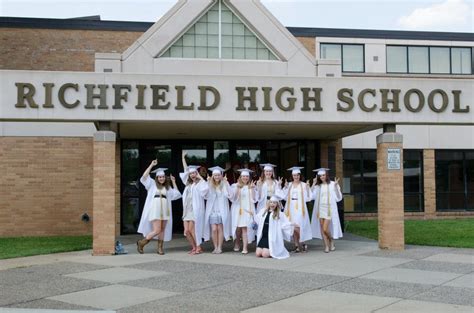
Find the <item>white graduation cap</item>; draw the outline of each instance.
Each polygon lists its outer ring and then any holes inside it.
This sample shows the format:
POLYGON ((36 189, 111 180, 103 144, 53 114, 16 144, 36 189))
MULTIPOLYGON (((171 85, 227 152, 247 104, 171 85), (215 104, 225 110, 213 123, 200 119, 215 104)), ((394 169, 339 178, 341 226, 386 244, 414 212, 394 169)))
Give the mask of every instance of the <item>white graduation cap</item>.
POLYGON ((167 168, 158 168, 153 171, 151 172, 154 173, 155 173, 157 177, 158 176, 165 176, 165 170, 169 169, 167 168))
POLYGON ((327 174, 325 173, 331 169, 328 168, 320 168, 313 170, 313 172, 317 172, 317 175, 322 175, 327 174))
POLYGON ((193 172, 197 172, 197 170, 202 166, 196 165, 189 165, 187 166, 187 170, 189 173, 193 172))
POLYGON ((281 200, 278 196, 274 195, 270 197, 269 201, 275 202, 279 202, 281 200))
POLYGON ((241 169, 237 170, 239 171, 241 176, 250 176, 250 173, 254 172, 253 171, 249 169, 243 168, 245 169, 241 169))
POLYGON ((270 163, 266 163, 264 164, 260 164, 261 167, 263 167, 263 170, 269 170, 267 171, 275 170, 273 169, 277 166, 270 163))
POLYGON ((212 171, 213 176, 215 174, 219 174, 219 173, 221 174, 225 172, 225 169, 221 168, 223 167, 217 166, 213 166, 215 167, 210 167, 208 170, 212 171))
POLYGON ((305 168, 303 167, 293 166, 295 167, 292 167, 287 169, 288 171, 292 171, 292 175, 297 174, 301 174, 301 169, 305 168))

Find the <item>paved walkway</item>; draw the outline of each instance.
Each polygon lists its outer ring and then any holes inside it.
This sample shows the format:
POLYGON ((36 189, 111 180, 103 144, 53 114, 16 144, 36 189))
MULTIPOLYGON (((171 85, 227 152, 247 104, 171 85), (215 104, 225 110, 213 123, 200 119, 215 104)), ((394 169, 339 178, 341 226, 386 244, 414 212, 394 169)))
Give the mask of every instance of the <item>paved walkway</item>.
POLYGON ((0 313, 11 312, 204 312, 378 312, 382 313, 395 312, 473 312, 474 286, 474 249, 462 249, 410 246, 403 252, 379 251, 376 242, 349 236, 336 243, 337 250, 328 254, 323 253, 320 240, 311 242, 309 253, 293 255, 287 260, 258 259, 251 255, 242 255, 231 251, 230 244, 226 245, 225 253, 218 255, 208 253, 189 257, 184 239, 177 239, 166 246, 167 255, 161 256, 154 253, 156 243, 152 242, 146 247, 144 256, 137 254, 134 243, 136 236, 122 238, 129 255, 92 257, 88 251, 6 260, 0 260, 0 313))

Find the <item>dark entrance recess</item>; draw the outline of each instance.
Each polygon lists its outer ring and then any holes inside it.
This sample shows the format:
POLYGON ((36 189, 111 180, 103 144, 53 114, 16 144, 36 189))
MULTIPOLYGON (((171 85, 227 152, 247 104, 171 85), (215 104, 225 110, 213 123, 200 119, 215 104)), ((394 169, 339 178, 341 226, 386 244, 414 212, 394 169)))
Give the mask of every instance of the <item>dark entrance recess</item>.
MULTIPOLYGON (((314 177, 312 170, 320 164, 319 141, 298 140, 290 141, 272 141, 186 140, 121 140, 121 234, 136 234, 146 196, 146 189, 138 182, 141 175, 153 159, 158 158, 159 166, 169 168, 166 175, 173 174, 176 178, 178 187, 182 193, 184 186, 179 178, 179 173, 183 171, 181 156, 183 150, 187 151, 187 164, 196 164, 207 168, 216 165, 224 168, 237 166, 242 167, 246 166, 252 169, 257 169, 260 175, 259 164, 269 162, 278 166, 276 172, 277 176, 282 176, 287 179, 291 178, 289 172, 285 170, 294 165, 305 166, 304 179, 310 179, 314 177)), ((182 200, 173 201, 173 232, 178 233, 183 232, 182 217, 182 200)), ((231 183, 238 176, 229 171, 228 177, 231 183)))

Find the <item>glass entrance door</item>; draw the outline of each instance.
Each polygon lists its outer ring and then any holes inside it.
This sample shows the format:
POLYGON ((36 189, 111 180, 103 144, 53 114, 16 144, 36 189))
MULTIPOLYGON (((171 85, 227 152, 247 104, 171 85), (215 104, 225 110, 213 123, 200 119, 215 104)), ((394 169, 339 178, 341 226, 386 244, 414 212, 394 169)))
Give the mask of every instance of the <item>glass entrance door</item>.
MULTIPOLYGON (((225 140, 213 141, 166 141, 162 140, 150 141, 122 140, 121 175, 121 234, 136 234, 146 197, 146 191, 139 181, 140 177, 153 159, 158 159, 158 166, 168 168, 167 175, 172 174, 176 177, 177 184, 181 193, 184 189, 184 185, 179 177, 179 173, 183 171, 181 155, 183 150, 187 151, 186 160, 189 165, 201 165, 200 172, 203 177, 209 174, 208 168, 217 165, 226 169, 226 174, 230 184, 236 182, 239 174, 237 170, 244 167, 254 170, 253 179, 257 179, 261 173, 260 164, 269 162, 277 165, 276 176, 282 176, 286 178, 290 176, 286 169, 295 165, 306 166, 306 142, 290 141, 229 141, 225 140)), ((182 216, 182 200, 173 201, 173 232, 178 233, 183 233, 182 216)), ((310 159, 318 161, 319 157, 314 157, 310 159)))

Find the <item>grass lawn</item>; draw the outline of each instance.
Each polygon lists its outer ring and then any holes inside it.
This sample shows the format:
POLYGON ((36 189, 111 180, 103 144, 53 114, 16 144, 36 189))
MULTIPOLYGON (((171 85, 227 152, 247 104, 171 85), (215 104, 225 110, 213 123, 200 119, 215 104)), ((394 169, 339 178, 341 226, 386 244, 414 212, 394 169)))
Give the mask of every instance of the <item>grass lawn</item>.
MULTIPOLYGON (((464 248, 474 248, 474 219, 447 219, 443 220, 405 220, 405 244, 437 246, 464 248)), ((345 221, 346 231, 357 235, 377 240, 378 238, 378 227, 377 220, 371 221, 345 221)))
POLYGON ((92 236, 62 236, 58 237, 24 237, 4 238, 0 238, 0 259, 4 259, 28 256, 53 253, 75 251, 91 249, 92 247, 92 236))

